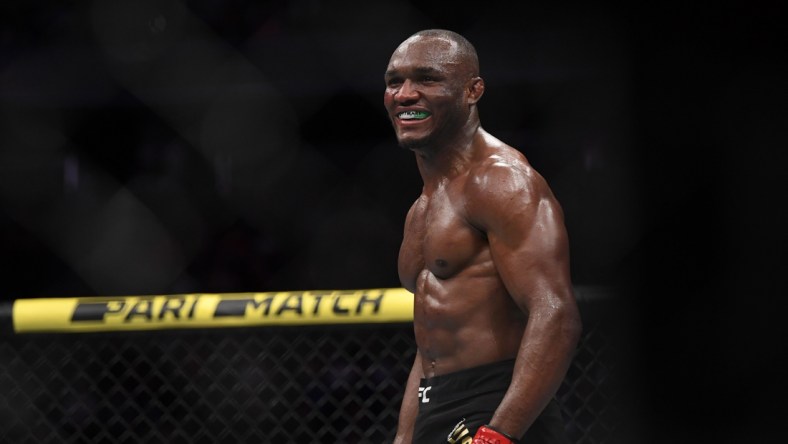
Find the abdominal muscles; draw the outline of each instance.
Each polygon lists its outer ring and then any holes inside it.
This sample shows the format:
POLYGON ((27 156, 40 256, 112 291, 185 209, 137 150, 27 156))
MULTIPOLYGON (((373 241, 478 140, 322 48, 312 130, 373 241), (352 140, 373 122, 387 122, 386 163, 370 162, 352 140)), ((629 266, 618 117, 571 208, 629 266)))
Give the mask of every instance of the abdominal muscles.
POLYGON ((442 279, 426 268, 418 276, 415 294, 414 329, 417 343, 422 357, 425 376, 429 377, 515 357, 525 326, 525 317, 506 292, 500 280, 491 268, 492 263, 475 265, 464 269, 458 274, 447 279, 442 279))

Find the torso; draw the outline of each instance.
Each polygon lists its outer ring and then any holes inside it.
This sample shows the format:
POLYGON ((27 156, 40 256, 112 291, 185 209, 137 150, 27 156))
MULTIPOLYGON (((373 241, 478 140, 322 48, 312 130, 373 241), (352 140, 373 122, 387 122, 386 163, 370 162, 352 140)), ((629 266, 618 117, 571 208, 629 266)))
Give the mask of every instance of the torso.
POLYGON ((403 286, 415 294, 414 327, 417 345, 421 354, 425 378, 515 357, 525 326, 525 316, 509 296, 496 271, 485 232, 470 224, 463 189, 473 170, 445 180, 432 187, 426 187, 409 211, 399 258, 399 273, 403 286))

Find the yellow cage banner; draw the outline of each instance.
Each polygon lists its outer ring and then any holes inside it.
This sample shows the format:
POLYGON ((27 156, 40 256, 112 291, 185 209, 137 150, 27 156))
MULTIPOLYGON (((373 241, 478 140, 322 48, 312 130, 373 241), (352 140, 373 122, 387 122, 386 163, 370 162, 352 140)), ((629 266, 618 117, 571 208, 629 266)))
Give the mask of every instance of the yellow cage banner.
POLYGON ((83 332, 255 326, 383 323, 410 322, 413 318, 413 294, 402 288, 250 293, 201 294, 101 297, 17 299, 13 303, 13 325, 15 333, 56 332, 83 332))

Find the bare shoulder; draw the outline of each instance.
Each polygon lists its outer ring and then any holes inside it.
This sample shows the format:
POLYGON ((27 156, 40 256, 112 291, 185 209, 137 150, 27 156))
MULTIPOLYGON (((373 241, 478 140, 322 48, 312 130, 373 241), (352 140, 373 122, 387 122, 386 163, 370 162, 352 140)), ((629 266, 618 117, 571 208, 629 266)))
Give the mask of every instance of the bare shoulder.
POLYGON ((463 190, 465 206, 465 216, 471 225, 484 232, 492 230, 512 229, 529 225, 541 216, 550 215, 549 221, 561 222, 563 212, 551 189, 541 174, 535 170, 520 151, 488 135, 485 140, 485 148, 480 150, 474 166, 468 170, 468 174, 463 190))
POLYGON ((478 197, 487 202, 491 202, 515 198, 528 199, 541 197, 545 193, 551 194, 545 180, 531 165, 525 156, 518 150, 491 137, 492 140, 480 155, 473 167, 469 170, 464 192, 469 197, 478 197))

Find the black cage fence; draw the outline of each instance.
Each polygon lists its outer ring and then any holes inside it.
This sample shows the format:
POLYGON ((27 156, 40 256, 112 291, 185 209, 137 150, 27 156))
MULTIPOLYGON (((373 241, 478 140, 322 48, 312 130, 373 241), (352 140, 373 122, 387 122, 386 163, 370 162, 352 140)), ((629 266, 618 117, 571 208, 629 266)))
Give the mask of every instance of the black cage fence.
MULTIPOLYGON (((410 323, 328 326, 243 328, 133 332, 2 335, 0 346, 0 442, 9 443, 384 443, 393 441, 402 394, 415 351, 412 328, 410 323)), ((572 442, 586 444, 609 443, 616 427, 618 386, 615 377, 618 355, 605 308, 610 299, 602 298, 582 303, 585 329, 574 361, 557 395, 572 442)))

